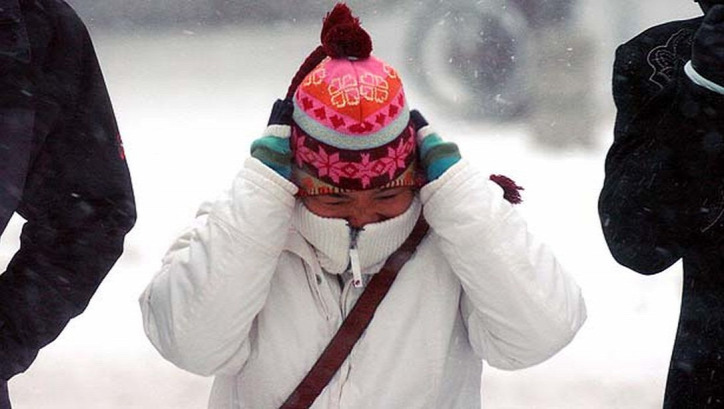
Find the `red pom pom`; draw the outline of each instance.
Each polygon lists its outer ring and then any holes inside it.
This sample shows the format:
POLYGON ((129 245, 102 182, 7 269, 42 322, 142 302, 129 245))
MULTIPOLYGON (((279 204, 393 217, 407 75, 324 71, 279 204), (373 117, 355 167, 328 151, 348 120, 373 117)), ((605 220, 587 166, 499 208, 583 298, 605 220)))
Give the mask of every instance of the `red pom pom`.
POLYGON ((522 198, 520 194, 520 190, 524 190, 524 188, 518 185, 511 179, 503 175, 490 175, 490 179, 502 187, 504 191, 504 198, 513 204, 518 204, 522 202, 522 198))
POLYGON ((343 3, 339 3, 325 17, 321 34, 321 40, 323 48, 327 55, 333 58, 346 58, 351 57, 359 59, 363 59, 368 58, 372 50, 372 44, 370 36, 361 26, 358 18, 353 16, 350 9, 343 3))

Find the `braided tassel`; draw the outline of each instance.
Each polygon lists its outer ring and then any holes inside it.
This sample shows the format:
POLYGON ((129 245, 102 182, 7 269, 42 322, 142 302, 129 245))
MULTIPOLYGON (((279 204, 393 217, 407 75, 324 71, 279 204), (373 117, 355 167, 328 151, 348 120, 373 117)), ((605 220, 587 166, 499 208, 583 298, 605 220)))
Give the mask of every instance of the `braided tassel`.
POLYGON ((518 204, 522 202, 522 198, 519 190, 524 190, 524 188, 518 185, 511 179, 503 175, 494 175, 490 175, 490 180, 496 183, 503 188, 504 192, 504 198, 512 204, 518 204))

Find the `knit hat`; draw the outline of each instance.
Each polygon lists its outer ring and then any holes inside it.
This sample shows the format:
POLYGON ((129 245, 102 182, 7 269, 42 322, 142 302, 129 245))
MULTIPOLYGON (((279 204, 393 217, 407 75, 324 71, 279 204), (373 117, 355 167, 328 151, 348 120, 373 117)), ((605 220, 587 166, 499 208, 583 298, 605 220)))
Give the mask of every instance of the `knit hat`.
POLYGON ((370 37, 346 5, 340 3, 325 17, 321 34, 322 44, 306 60, 292 82, 286 98, 293 100, 294 108, 291 135, 291 147, 294 161, 292 179, 300 188, 299 195, 306 196, 385 187, 412 186, 417 184, 415 168, 416 152, 415 132, 410 122, 410 116, 401 81, 396 70, 385 62, 370 55, 372 48, 370 37))

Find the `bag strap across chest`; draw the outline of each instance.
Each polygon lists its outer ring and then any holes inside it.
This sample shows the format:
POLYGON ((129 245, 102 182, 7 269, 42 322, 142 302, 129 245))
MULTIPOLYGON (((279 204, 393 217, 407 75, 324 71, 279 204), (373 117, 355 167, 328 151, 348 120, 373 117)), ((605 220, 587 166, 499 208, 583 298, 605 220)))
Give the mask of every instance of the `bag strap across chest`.
POLYGON ((334 376, 348 356, 355 345, 370 323, 378 306, 389 290, 402 266, 410 259, 429 230, 429 226, 421 214, 410 235, 397 251, 390 255, 379 273, 375 274, 359 298, 354 307, 312 368, 293 392, 279 409, 304 409, 309 408, 334 376))

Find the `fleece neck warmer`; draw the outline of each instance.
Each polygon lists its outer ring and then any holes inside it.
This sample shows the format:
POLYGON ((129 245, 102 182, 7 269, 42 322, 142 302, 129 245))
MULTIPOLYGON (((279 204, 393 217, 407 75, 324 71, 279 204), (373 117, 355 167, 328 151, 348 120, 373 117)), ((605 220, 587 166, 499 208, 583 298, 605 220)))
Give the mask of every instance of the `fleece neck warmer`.
MULTIPOLYGON (((297 201, 293 217, 293 225, 314 249, 321 266, 325 271, 331 274, 341 274, 349 270, 350 260, 350 251, 352 243, 353 229, 349 227, 346 220, 321 217, 309 211, 301 201, 297 201)), ((385 260, 402 245, 412 231, 422 210, 420 200, 416 197, 408 209, 401 215, 381 222, 368 224, 357 234, 356 247, 359 253, 360 266, 363 274, 374 274, 381 268, 385 260)))

